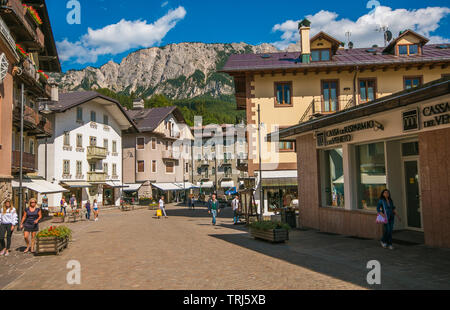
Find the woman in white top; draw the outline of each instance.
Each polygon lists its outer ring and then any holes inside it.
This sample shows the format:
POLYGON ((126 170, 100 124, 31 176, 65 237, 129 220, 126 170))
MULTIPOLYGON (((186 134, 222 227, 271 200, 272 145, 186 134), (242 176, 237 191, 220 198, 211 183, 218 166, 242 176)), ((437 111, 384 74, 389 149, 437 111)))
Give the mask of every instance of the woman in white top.
POLYGON ((97 200, 94 200, 93 207, 95 219, 95 221, 98 221, 99 210, 97 200))
POLYGON ((0 255, 8 256, 11 244, 11 237, 16 225, 18 224, 18 218, 17 213, 15 209, 12 205, 10 200, 8 199, 3 203, 3 207, 0 211, 0 248, 1 250, 0 255), (6 235, 6 240, 7 240, 5 245, 5 233, 6 235))

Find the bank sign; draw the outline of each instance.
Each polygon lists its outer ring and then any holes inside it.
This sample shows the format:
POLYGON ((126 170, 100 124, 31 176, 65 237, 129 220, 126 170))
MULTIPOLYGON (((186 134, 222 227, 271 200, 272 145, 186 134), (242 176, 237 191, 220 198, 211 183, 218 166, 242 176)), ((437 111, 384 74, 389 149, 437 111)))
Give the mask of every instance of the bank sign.
POLYGON ((373 120, 362 122, 344 127, 322 132, 316 133, 317 145, 318 147, 322 147, 344 143, 352 142, 353 138, 353 133, 360 131, 372 129, 375 130, 384 130, 384 126, 378 122, 373 120))
POLYGON ((450 104, 447 102, 443 103, 440 103, 418 109, 409 110, 402 113, 403 125, 403 129, 405 132, 440 126, 450 124, 450 104))

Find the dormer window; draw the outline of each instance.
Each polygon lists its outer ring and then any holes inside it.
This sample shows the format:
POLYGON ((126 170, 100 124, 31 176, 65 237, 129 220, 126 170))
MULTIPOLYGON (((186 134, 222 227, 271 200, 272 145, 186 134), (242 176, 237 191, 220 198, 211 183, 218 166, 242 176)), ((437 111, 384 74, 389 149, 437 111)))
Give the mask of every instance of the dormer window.
POLYGON ((315 50, 312 50, 311 53, 311 60, 312 62, 325 61, 330 61, 330 57, 331 51, 328 49, 319 49, 315 50))
POLYGON ((403 56, 418 55, 419 53, 419 48, 417 44, 408 44, 406 45, 398 45, 398 54, 399 56, 403 56))

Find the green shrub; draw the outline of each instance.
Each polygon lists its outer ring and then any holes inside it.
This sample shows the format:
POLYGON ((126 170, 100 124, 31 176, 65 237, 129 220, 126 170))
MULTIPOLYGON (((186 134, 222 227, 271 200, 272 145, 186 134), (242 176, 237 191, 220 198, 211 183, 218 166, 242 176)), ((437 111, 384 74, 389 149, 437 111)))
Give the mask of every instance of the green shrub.
POLYGON ((251 229, 260 230, 266 231, 276 229, 285 229, 289 231, 291 230, 291 228, 288 224, 284 224, 279 222, 265 221, 261 222, 255 222, 249 225, 251 229))

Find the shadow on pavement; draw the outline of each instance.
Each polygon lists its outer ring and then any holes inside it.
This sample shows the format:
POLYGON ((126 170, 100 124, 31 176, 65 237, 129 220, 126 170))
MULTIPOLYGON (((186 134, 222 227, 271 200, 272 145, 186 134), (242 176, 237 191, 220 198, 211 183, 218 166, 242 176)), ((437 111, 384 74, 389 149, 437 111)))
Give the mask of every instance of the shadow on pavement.
POLYGON ((331 236, 319 234, 315 231, 304 232, 300 231, 292 231, 290 241, 284 244, 273 244, 254 239, 248 234, 211 234, 210 236, 233 244, 316 272, 370 289, 450 289, 450 251, 419 246, 400 247, 393 251, 382 249, 375 240, 357 240, 342 236, 331 236), (381 274, 383 284, 371 286, 367 283, 367 275, 372 270, 367 268, 368 261, 376 260, 380 262, 382 267, 381 274))

